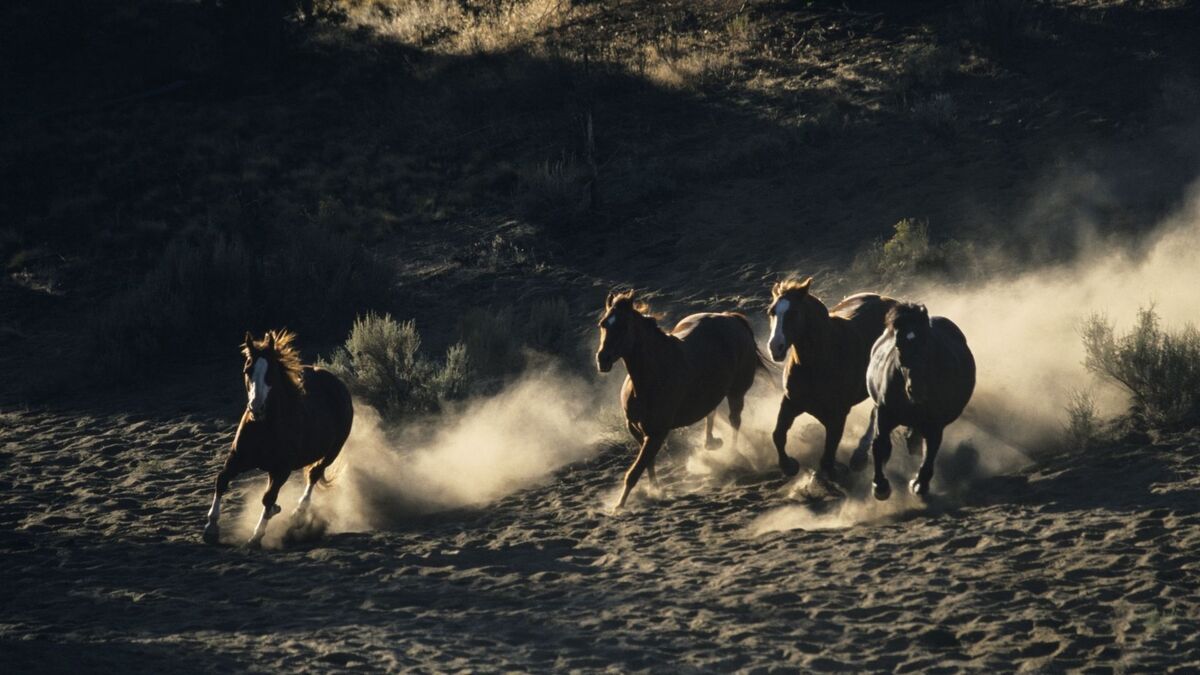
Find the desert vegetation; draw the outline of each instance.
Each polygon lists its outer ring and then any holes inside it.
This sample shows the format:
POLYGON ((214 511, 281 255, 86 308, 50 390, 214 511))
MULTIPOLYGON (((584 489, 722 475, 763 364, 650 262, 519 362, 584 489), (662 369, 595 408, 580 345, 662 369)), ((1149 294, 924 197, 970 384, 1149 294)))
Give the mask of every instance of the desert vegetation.
MULTIPOLYGON (((1108 318, 1100 314, 1091 315, 1080 330, 1086 352, 1086 367, 1101 378, 1124 389, 1132 399, 1131 412, 1141 426, 1169 430, 1192 427, 1200 423, 1200 334, 1191 323, 1173 331, 1163 327, 1162 320, 1152 305, 1139 310, 1135 323, 1125 333, 1119 333, 1108 318)), ((1083 417, 1084 408, 1077 405, 1072 417, 1083 417)))

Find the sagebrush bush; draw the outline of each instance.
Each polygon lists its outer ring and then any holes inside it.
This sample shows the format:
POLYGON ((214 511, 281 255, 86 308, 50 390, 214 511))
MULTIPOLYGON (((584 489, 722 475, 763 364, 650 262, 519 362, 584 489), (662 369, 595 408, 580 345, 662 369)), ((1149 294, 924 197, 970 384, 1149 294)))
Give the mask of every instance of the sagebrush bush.
POLYGON ((554 299, 535 302, 530 306, 528 320, 525 326, 525 337, 527 345, 536 350, 550 354, 564 355, 570 352, 574 346, 572 336, 572 325, 568 303, 559 297, 554 299))
POLYGON ((193 356, 220 345, 234 344, 246 329, 257 331, 286 325, 299 330, 317 328, 344 314, 352 314, 354 306, 369 305, 387 283, 379 266, 359 247, 311 224, 280 233, 283 241, 252 253, 240 239, 204 233, 180 235, 171 241, 139 284, 126 289, 93 313, 88 322, 92 371, 103 376, 137 379, 144 360, 191 352, 193 356))
POLYGON ((1085 450, 1096 444, 1100 436, 1100 422, 1093 397, 1088 392, 1078 390, 1072 392, 1065 410, 1067 417, 1064 427, 1064 439, 1068 448, 1075 450, 1085 450))
POLYGON ((525 363, 522 347, 524 338, 523 328, 516 320, 512 308, 477 308, 467 311, 459 321, 458 332, 470 355, 475 372, 485 378, 502 378, 520 371, 525 363))
POLYGON ((971 246, 954 240, 931 244, 927 222, 905 218, 896 223, 891 237, 885 240, 877 240, 856 255, 852 267, 855 274, 892 286, 902 286, 911 278, 936 272, 961 276, 969 274, 976 267, 975 253, 971 246))
POLYGON ((1086 353, 1085 364, 1088 370, 1124 388, 1133 398, 1133 413, 1150 427, 1172 429, 1200 424, 1200 331, 1190 324, 1175 332, 1162 329, 1156 310, 1152 307, 1139 309, 1137 321, 1127 334, 1119 335, 1105 316, 1095 313, 1083 324, 1081 334, 1086 353))
POLYGON ((466 347, 459 343, 449 348, 445 360, 440 364, 430 362, 420 352, 421 338, 413 320, 399 322, 388 314, 368 313, 357 318, 346 340, 323 365, 343 378, 352 391, 388 418, 396 418, 411 413, 436 412, 444 401, 465 398, 470 379, 470 362, 466 347))

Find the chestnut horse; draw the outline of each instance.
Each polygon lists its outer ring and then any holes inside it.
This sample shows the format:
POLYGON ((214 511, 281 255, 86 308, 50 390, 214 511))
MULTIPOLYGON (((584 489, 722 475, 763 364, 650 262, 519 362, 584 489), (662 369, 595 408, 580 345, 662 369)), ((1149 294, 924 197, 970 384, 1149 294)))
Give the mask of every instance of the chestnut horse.
POLYGON ((793 476, 799 472, 799 463, 787 455, 785 450, 787 434, 796 417, 806 412, 814 416, 825 428, 825 440, 819 476, 833 478, 836 451, 843 435, 846 419, 852 407, 867 398, 865 378, 871 347, 884 328, 885 316, 897 301, 876 294, 860 293, 847 298, 830 310, 818 299, 809 293, 812 276, 802 281, 790 280, 776 283, 772 289, 772 302, 768 309, 771 334, 768 346, 772 358, 777 362, 786 360, 783 377, 784 391, 773 436, 780 466, 785 475, 793 476))
POLYGON ((204 541, 211 544, 219 541, 219 522, 221 500, 232 478, 253 468, 266 471, 270 479, 262 501, 264 510, 249 543, 254 546, 261 542, 269 519, 281 511, 275 499, 292 471, 308 466, 307 486, 293 516, 302 515, 310 504, 314 485, 323 480, 325 470, 338 456, 349 434, 353 418, 353 408, 349 391, 339 379, 327 370, 301 364, 293 333, 285 331, 267 331, 262 340, 257 340, 247 331, 242 349, 245 360, 243 372, 247 398, 247 405, 223 468, 217 476, 215 492, 204 533, 204 541))
POLYGON ((756 370, 767 368, 757 349, 753 332, 746 317, 737 313, 699 313, 684 317, 669 334, 659 328, 654 317, 646 315, 646 306, 634 303, 633 292, 609 293, 600 326, 600 345, 595 359, 601 373, 609 372, 616 361, 623 358, 627 372, 621 397, 629 431, 640 444, 638 455, 625 475, 623 491, 614 510, 620 510, 645 469, 657 488, 654 466, 656 455, 671 429, 687 426, 707 418, 705 433, 707 449, 719 448, 722 442, 712 434, 715 410, 721 400, 727 398, 735 448, 746 393, 753 383, 756 370))
MULTIPOLYGON (((920 451, 923 437, 924 456, 916 477, 910 483, 911 492, 919 496, 927 495, 944 429, 960 416, 972 396, 976 375, 975 362, 964 335, 952 321, 943 317, 930 318, 924 305, 906 303, 892 307, 886 318, 886 330, 874 344, 866 380, 867 387, 876 406, 872 414, 874 472, 873 495, 882 501, 890 497, 891 487, 883 471, 892 451, 891 432, 898 426, 908 426, 908 451, 913 454, 920 451)), ((865 465, 865 445, 855 453, 864 457, 851 465, 865 465)))

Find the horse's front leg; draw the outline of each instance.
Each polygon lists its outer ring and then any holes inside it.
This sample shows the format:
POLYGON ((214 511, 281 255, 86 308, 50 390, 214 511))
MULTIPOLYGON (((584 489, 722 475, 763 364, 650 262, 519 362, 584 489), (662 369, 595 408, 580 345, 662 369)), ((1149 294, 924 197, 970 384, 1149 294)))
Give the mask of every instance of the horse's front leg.
POLYGON ((218 544, 220 539, 220 531, 219 522, 221 510, 221 501, 230 484, 231 480, 246 470, 236 452, 231 452, 222 469, 217 475, 212 504, 207 515, 207 521, 203 533, 203 542, 210 544, 218 544))
POLYGON ((618 511, 624 507, 628 497, 644 470, 653 463, 658 451, 661 447, 666 437, 666 432, 647 432, 636 459, 625 475, 623 490, 620 498, 615 506, 613 511, 618 511))
POLYGON ((719 438, 714 436, 713 431, 716 411, 715 409, 706 417, 705 432, 705 448, 708 450, 715 450, 723 446, 723 441, 719 438))
POLYGON ((274 471, 269 474, 268 487, 262 498, 264 509, 262 515, 248 544, 252 546, 257 546, 261 544, 269 520, 282 510, 276 502, 280 489, 290 475, 290 471, 274 471))
POLYGON ((934 474, 934 466, 943 435, 944 428, 932 428, 925 431, 925 450, 922 463, 920 467, 916 478, 910 482, 910 489, 916 495, 923 497, 928 495, 931 481, 934 474))
POLYGON ((820 462, 820 470, 826 477, 834 478, 836 473, 836 453, 843 435, 846 418, 848 411, 835 413, 822 421, 825 431, 825 439, 823 453, 820 462))
POLYGON ((884 469, 890 457, 892 449, 891 433, 897 424, 886 418, 882 411, 876 411, 875 437, 872 444, 872 452, 874 460, 873 494, 877 500, 887 500, 891 493, 891 486, 884 474, 884 469))
POLYGON ((785 395, 781 402, 776 424, 772 437, 778 456, 779 465, 783 473, 788 476, 795 476, 799 471, 799 463, 787 455, 785 450, 788 432, 797 416, 803 412, 785 395))

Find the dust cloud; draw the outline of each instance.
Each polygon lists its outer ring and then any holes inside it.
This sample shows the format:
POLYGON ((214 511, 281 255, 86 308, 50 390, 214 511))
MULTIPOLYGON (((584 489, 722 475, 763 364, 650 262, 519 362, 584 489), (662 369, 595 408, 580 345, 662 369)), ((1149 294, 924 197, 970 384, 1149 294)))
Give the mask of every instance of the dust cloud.
MULTIPOLYGON (((494 396, 468 402, 462 408, 423 422, 414 422, 398 429, 387 429, 374 408, 356 400, 353 430, 339 458, 331 468, 332 487, 314 492, 313 511, 319 531, 311 534, 363 531, 391 527, 418 516, 458 508, 478 507, 544 480, 561 467, 598 453, 606 437, 603 416, 597 414, 598 387, 573 374, 549 366, 526 374, 494 396)), ((262 510, 257 503, 260 487, 253 484, 245 494, 245 508, 240 509, 239 530, 250 533, 262 510)), ((275 520, 286 520, 303 487, 302 473, 294 473, 278 499, 285 511, 275 520)), ((271 525, 265 544, 278 544, 285 529, 271 525)))
MULTIPOLYGON (((1095 312, 1106 316, 1123 332, 1133 323, 1138 309, 1154 304, 1167 328, 1178 328, 1200 317, 1200 182, 1192 184, 1182 207, 1139 242, 1098 238, 1090 227, 1081 230, 1080 254, 1065 265, 1019 272, 971 284, 926 283, 905 296, 926 304, 931 314, 950 317, 964 331, 977 362, 977 386, 970 405, 959 420, 947 428, 933 485, 934 494, 963 491, 979 478, 1016 471, 1041 456, 1060 450, 1069 398, 1074 390, 1091 393, 1103 418, 1125 412, 1130 402, 1124 392, 1086 372, 1080 324, 1095 312)), ((856 478, 856 489, 832 510, 821 513, 801 504, 777 509, 754 520, 750 528, 754 534, 790 529, 833 529, 892 520, 922 506, 903 489, 919 465, 919 457, 908 455, 898 437, 887 473, 896 489, 888 502, 876 503, 865 488, 870 468, 856 478)), ((848 423, 839 457, 844 460, 864 429, 869 403, 857 406, 848 423)), ((813 428, 791 436, 792 455, 804 462, 804 451, 814 462, 821 436, 813 428)))

